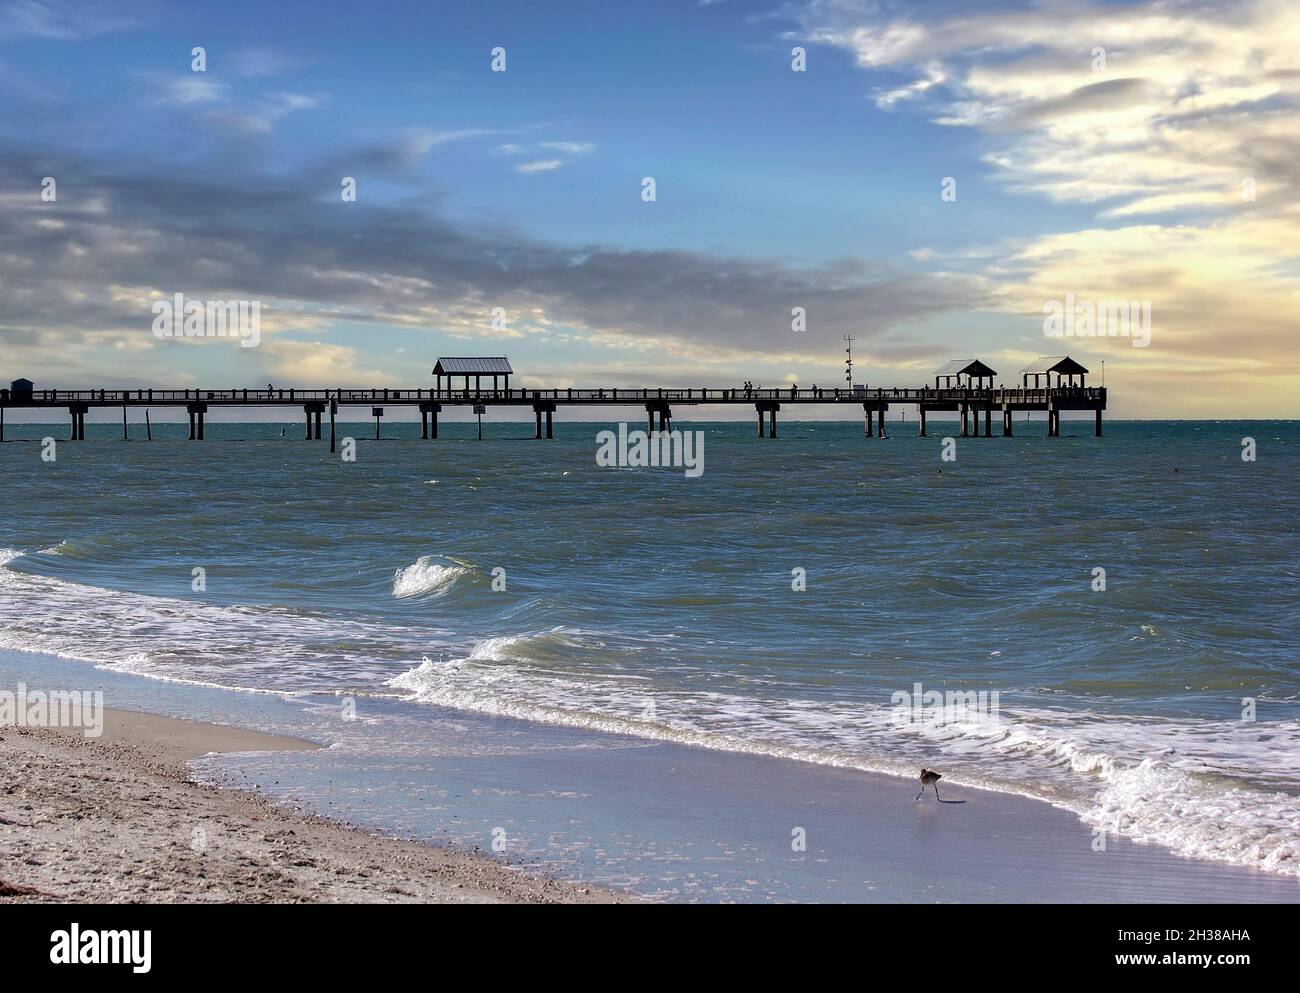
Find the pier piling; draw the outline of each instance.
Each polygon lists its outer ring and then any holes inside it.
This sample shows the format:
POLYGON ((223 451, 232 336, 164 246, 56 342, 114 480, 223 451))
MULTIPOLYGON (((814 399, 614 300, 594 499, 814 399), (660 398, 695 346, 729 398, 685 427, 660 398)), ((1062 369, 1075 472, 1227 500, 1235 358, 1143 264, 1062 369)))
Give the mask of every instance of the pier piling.
POLYGON ((421 438, 425 439, 438 440, 438 414, 442 409, 440 403, 422 402, 419 406, 422 427, 421 438))
POLYGON ((543 438, 542 427, 543 415, 545 415, 546 427, 545 437, 549 439, 553 438, 553 415, 556 409, 556 402, 535 400, 533 406, 535 417, 535 430, 534 439, 539 440, 543 438))
POLYGON ((85 439, 85 415, 89 408, 87 404, 69 404, 69 411, 71 422, 71 431, 70 440, 76 441, 85 439))
POLYGON ((203 403, 191 403, 186 406, 189 417, 189 440, 204 440, 204 419, 207 409, 207 405, 203 403))

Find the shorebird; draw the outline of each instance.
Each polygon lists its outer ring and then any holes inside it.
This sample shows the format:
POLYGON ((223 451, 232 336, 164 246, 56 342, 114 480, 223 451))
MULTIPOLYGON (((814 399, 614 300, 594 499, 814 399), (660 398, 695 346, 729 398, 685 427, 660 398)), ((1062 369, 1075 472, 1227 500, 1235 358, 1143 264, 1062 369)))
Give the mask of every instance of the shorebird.
POLYGON ((919 779, 922 785, 922 789, 917 795, 916 800, 920 800, 924 793, 926 788, 933 785, 935 790, 936 798, 940 800, 937 789, 937 781, 941 778, 941 774, 922 768, 919 779))

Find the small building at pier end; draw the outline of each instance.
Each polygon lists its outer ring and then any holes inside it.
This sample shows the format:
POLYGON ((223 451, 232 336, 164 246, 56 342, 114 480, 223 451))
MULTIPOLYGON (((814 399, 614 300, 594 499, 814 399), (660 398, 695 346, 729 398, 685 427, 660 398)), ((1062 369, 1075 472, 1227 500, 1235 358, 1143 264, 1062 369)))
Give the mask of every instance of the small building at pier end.
POLYGON ((1052 388, 1051 375, 1057 374, 1056 387, 1077 386, 1084 387, 1086 374, 1089 370, 1073 359, 1067 356, 1044 356, 1036 359, 1021 369, 1022 385, 1024 389, 1044 387, 1052 388), (1032 384, 1028 381, 1032 375, 1034 380, 1032 384), (1078 379, 1077 385, 1073 380, 1077 375, 1078 379), (1043 383, 1038 382, 1041 375, 1043 383))

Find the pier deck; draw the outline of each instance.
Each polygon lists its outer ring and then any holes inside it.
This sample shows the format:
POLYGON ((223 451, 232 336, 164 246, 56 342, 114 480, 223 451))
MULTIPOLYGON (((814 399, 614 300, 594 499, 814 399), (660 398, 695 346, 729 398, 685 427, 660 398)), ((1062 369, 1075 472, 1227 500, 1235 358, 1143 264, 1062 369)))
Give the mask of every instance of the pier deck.
POLYGON ((444 406, 530 407, 536 415, 536 437, 541 439, 544 416, 546 437, 553 437, 552 416, 559 407, 639 406, 646 410, 652 431, 658 414, 660 430, 670 430, 672 406, 721 405, 752 405, 758 414, 758 436, 776 437, 777 413, 784 405, 861 405, 866 421, 866 434, 871 435, 873 413, 883 437, 886 411, 892 406, 916 406, 920 435, 925 436, 928 411, 958 411, 961 415, 961 435, 979 434, 980 413, 984 413, 984 434, 990 436, 992 412, 1001 412, 1004 437, 1012 434, 1012 412, 1034 410, 1048 412, 1048 436, 1059 436, 1059 413, 1063 410, 1095 410, 1096 434, 1101 435, 1101 413, 1107 405, 1106 387, 1059 386, 1055 388, 931 388, 927 387, 855 388, 694 388, 662 387, 455 389, 451 388, 203 389, 116 389, 0 391, 0 441, 3 437, 4 409, 66 408, 71 415, 73 440, 84 439, 84 416, 90 408, 121 408, 125 433, 128 408, 185 406, 190 415, 190 438, 202 441, 204 418, 210 407, 302 407, 306 415, 308 438, 321 438, 321 416, 329 409, 332 435, 335 415, 340 406, 371 406, 377 419, 385 406, 414 406, 420 410, 424 438, 437 438, 437 416, 444 406), (771 432, 763 431, 765 413, 771 432))

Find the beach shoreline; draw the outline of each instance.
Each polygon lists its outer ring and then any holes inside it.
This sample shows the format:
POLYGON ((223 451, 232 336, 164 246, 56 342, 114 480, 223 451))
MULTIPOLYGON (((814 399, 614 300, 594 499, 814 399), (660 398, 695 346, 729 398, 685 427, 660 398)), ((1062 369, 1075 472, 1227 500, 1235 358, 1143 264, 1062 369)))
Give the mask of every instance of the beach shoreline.
POLYGON ((23 681, 31 688, 99 687, 118 707, 105 715, 103 737, 88 740, 80 730, 0 728, 0 900, 200 902, 591 902, 621 899, 672 902, 1026 902, 1053 903, 1300 902, 1300 882, 1293 876, 1181 857, 1160 846, 1107 836, 1104 843, 1077 815, 1039 799, 942 782, 943 805, 931 794, 916 802, 917 783, 894 775, 551 725, 388 699, 365 699, 359 720, 339 722, 335 704, 166 681, 47 655, 0 650, 0 686, 23 681))
POLYGON ((280 752, 323 747, 303 740, 197 721, 105 708, 103 735, 91 739, 80 729, 0 728, 0 903, 241 902, 593 903, 622 902, 630 899, 598 888, 523 874, 486 855, 382 836, 318 816, 293 811, 259 793, 200 784, 191 778, 188 761, 211 753, 280 752))

